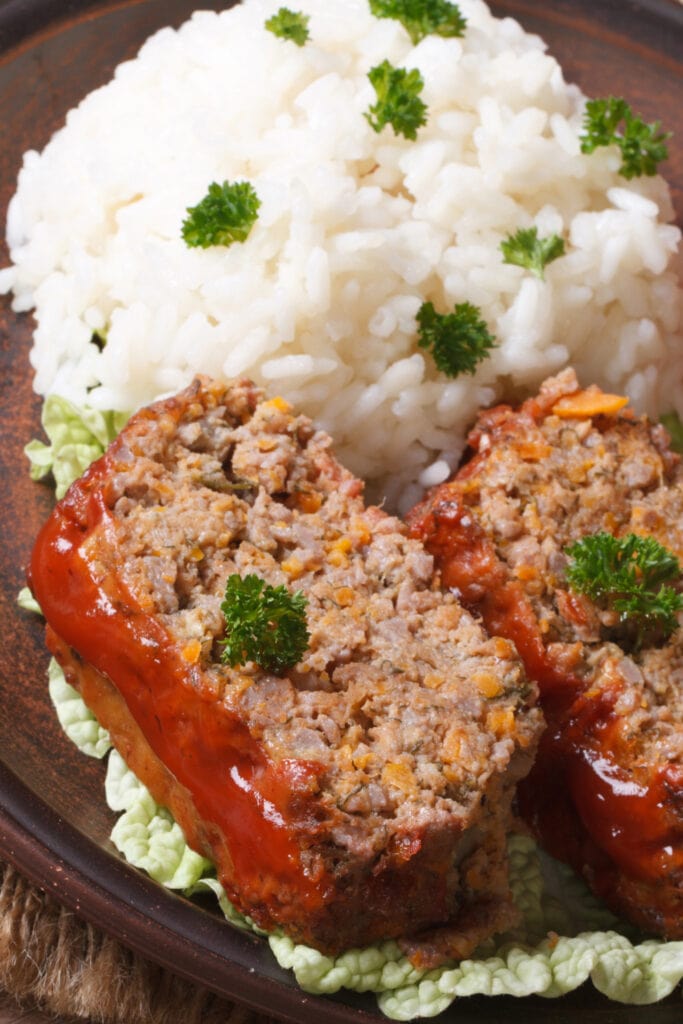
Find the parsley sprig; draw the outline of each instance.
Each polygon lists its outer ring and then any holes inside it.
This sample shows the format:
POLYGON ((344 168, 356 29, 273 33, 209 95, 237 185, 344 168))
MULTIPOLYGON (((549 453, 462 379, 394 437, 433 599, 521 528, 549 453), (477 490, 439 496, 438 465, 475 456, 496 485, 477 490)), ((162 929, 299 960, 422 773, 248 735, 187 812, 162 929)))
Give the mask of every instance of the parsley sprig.
POLYGON ((669 434, 670 440, 670 446, 672 450, 683 455, 683 423, 679 415, 674 411, 661 415, 660 421, 669 434))
POLYGON ((308 28, 309 16, 297 11, 293 11, 283 6, 271 17, 265 21, 265 28, 276 36, 293 42, 300 47, 305 45, 310 35, 308 28))
POLYGON ((496 345, 496 338, 489 332, 478 307, 468 302, 456 304, 452 313, 441 314, 436 311, 432 302, 426 302, 421 305, 416 317, 419 329, 417 345, 430 351, 438 369, 449 377, 456 377, 462 373, 474 374, 478 365, 496 345))
POLYGON ((503 262, 527 269, 540 279, 544 279, 544 271, 547 264, 564 255, 565 249, 564 239, 555 234, 542 238, 538 238, 538 231, 536 227, 526 229, 522 228, 499 244, 503 257, 503 262))
POLYGON ((364 114, 372 128, 378 133, 389 123, 396 134, 414 140, 417 135, 417 129, 426 123, 426 114, 427 108, 420 95, 425 82, 417 69, 408 69, 394 67, 387 59, 368 72, 368 77, 376 92, 377 102, 364 114))
POLYGON ((598 147, 615 144, 620 148, 623 159, 618 172, 628 180, 641 175, 652 176, 657 173, 657 165, 668 157, 667 141, 672 133, 663 132, 659 121, 648 124, 635 114, 624 99, 611 96, 604 99, 589 100, 586 105, 584 116, 583 132, 580 137, 582 153, 590 154, 598 147))
POLYGON ((604 531, 584 537, 565 550, 571 560, 566 567, 566 578, 571 588, 586 595, 599 608, 618 613, 618 629, 635 649, 667 638, 678 626, 677 614, 683 609, 683 595, 670 584, 680 581, 681 569, 677 556, 654 538, 631 533, 619 538, 604 531))
POLYGON ((461 37, 464 33, 467 23, 458 6, 445 0, 370 0, 370 10, 376 18, 390 18, 400 21, 409 34, 414 45, 426 36, 434 33, 444 37, 461 37))
POLYGON ((255 574, 244 575, 234 574, 227 579, 224 602, 220 605, 226 621, 226 635, 223 644, 222 660, 234 667, 253 660, 265 670, 280 674, 297 663, 307 648, 310 637, 307 627, 305 610, 307 601, 302 591, 291 593, 282 585, 273 587, 255 574))
POLYGON ((239 181, 231 183, 225 181, 221 184, 214 182, 209 185, 207 194, 196 206, 187 208, 188 215, 182 226, 182 235, 187 245, 191 247, 229 246, 236 242, 242 242, 246 240, 257 218, 260 201, 253 187, 249 182, 239 181))

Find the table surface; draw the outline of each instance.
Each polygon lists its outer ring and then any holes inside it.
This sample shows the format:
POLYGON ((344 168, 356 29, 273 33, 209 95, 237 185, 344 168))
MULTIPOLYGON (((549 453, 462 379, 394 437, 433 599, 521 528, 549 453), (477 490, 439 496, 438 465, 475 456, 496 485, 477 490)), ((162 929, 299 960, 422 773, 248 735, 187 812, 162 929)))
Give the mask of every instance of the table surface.
POLYGON ((20 1007, 11 997, 4 993, 0 993, 0 1024, 59 1024, 59 1018, 44 1013, 37 1009, 29 1007, 20 1007))

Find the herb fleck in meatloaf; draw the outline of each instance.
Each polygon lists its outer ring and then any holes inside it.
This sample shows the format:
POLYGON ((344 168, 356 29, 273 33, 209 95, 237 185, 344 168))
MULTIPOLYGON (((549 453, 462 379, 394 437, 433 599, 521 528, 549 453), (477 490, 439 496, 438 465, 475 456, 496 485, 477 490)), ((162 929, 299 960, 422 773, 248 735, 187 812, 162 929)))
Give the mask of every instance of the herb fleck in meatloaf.
POLYGON ((516 410, 504 405, 484 412, 470 435, 470 458, 453 480, 435 489, 410 516, 412 534, 422 539, 442 570, 444 584, 454 588, 468 607, 480 614, 488 629, 514 640, 531 678, 537 679, 548 724, 533 771, 521 786, 520 806, 547 848, 582 871, 594 891, 620 912, 644 928, 674 938, 683 938, 683 633, 679 627, 668 640, 634 650, 613 612, 598 607, 567 584, 567 547, 592 534, 651 536, 683 560, 683 466, 670 450, 665 430, 622 409, 626 401, 593 388, 581 391, 573 371, 567 371, 543 385, 539 394, 516 410))
POLYGON ((396 519, 362 502, 362 485, 330 455, 330 440, 280 399, 266 400, 251 382, 225 387, 199 378, 186 392, 139 412, 113 444, 58 505, 36 542, 29 581, 47 619, 49 644, 134 771, 179 820, 191 844, 212 858, 231 899, 265 928, 281 925, 292 937, 331 953, 386 937, 406 937, 405 947, 422 965, 468 954, 482 938, 504 928, 515 918, 508 891, 505 845, 515 784, 530 768, 542 722, 535 693, 509 640, 489 638, 468 612, 433 581, 433 559, 396 519), (311 646, 297 665, 281 678, 251 663, 232 669, 219 660, 225 625, 220 607, 228 576, 257 574, 270 584, 304 591, 311 646))

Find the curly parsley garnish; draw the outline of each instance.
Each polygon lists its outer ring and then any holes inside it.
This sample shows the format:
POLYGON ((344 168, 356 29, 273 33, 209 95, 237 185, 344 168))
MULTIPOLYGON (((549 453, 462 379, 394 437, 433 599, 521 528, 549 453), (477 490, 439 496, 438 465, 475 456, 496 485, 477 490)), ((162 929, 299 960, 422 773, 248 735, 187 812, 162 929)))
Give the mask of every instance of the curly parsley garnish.
POLYGON ((563 256, 565 252, 565 242, 560 236, 554 234, 544 238, 538 238, 538 228, 534 227, 526 229, 522 228, 499 244, 503 257, 503 262, 527 269, 538 278, 543 279, 546 265, 559 257, 563 256))
POLYGON ((436 34, 445 37, 461 37, 464 33, 467 24, 457 5, 444 0, 370 0, 370 11, 376 18, 390 18, 400 21, 409 34, 414 45, 427 35, 436 34))
POLYGON ((365 115, 372 128, 378 133, 389 123, 396 134, 412 140, 417 137, 417 128, 425 124, 427 107, 420 97, 424 82, 420 72, 416 69, 409 70, 395 67, 387 60, 368 71, 368 77, 377 94, 377 101, 365 115))
POLYGON ((276 36, 293 42, 300 47, 304 45, 309 38, 309 32, 308 28, 309 16, 297 11, 293 11, 285 7, 280 7, 276 14, 265 21, 265 28, 276 36))
POLYGON ((605 99, 588 100, 585 108, 583 131, 581 138, 581 152, 589 154, 599 147, 615 144, 620 148, 623 161, 618 172, 627 179, 643 175, 651 176, 657 173, 657 164, 668 157, 667 141, 672 133, 663 132, 659 120, 649 125, 633 113, 628 103, 624 99, 611 96, 605 99))
POLYGON ((207 195, 195 206, 187 209, 188 216, 182 224, 182 235, 187 245, 192 247, 229 246, 236 242, 242 242, 246 240, 257 217, 260 206, 260 201, 251 183, 241 181, 230 183, 226 181, 221 184, 215 182, 210 184, 207 195))
POLYGON ((670 446, 672 450, 683 455, 683 423, 678 415, 675 411, 664 414, 660 417, 660 421, 667 431, 670 437, 670 446))
POLYGON ((666 638, 678 627, 677 613, 683 608, 683 595, 670 584, 680 580, 681 568, 677 556, 652 537, 644 537, 631 533, 619 538, 604 531, 583 538, 566 549, 570 561, 566 570, 566 578, 571 588, 585 595, 599 608, 617 613, 619 627, 636 649, 666 638))
POLYGON ((456 304, 452 313, 438 314, 431 302, 424 302, 418 311, 416 319, 419 327, 418 343, 420 347, 430 350, 437 368, 449 377, 456 377, 462 373, 474 374, 477 366, 496 345, 496 339, 489 332, 478 307, 468 302, 456 304))
POLYGON ((273 587, 253 573, 243 577, 235 573, 227 579, 224 602, 220 605, 226 621, 226 634, 222 660, 234 667, 253 660, 265 670, 280 674, 297 663, 307 648, 310 637, 307 627, 305 610, 307 601, 302 591, 291 593, 282 585, 273 587))

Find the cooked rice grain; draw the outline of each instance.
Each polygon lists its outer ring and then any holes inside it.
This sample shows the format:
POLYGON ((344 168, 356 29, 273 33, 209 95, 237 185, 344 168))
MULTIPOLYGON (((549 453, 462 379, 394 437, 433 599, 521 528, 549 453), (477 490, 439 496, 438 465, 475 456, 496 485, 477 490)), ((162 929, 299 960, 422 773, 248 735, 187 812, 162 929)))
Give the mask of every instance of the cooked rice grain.
POLYGON ((0 273, 0 289, 13 290, 15 310, 35 309, 37 328, 31 357, 38 393, 58 392, 79 404, 130 410, 187 384, 197 370, 223 379, 245 374, 287 397, 335 437, 339 457, 394 509, 410 506, 422 487, 445 478, 460 456, 465 431, 477 408, 503 395, 526 393, 569 362, 582 380, 630 394, 636 408, 654 415, 683 405, 680 341, 681 292, 673 264, 679 239, 666 186, 661 177, 627 181, 617 174, 621 154, 613 147, 582 156, 579 143, 584 98, 539 41, 510 19, 496 20, 480 0, 461 0, 468 23, 464 39, 426 38, 414 47, 400 23, 372 17, 365 0, 300 0, 296 7, 310 15, 310 42, 301 48, 264 30, 264 22, 278 7, 277 0, 248 0, 230 11, 197 13, 177 31, 165 28, 146 42, 137 58, 119 66, 111 83, 87 96, 41 154, 27 152, 7 220, 12 267, 0 273), (427 298, 442 312, 465 300, 477 304, 500 345, 472 378, 445 379, 416 341, 415 313, 427 298), (204 250, 186 248, 179 231, 187 208, 201 200, 210 181, 251 180, 261 200, 260 216, 246 243, 204 250), (366 71, 383 60, 422 71, 429 115, 415 142, 372 129, 363 115, 375 98, 366 71), (523 226, 565 237, 567 254, 548 266, 544 282, 501 260, 500 241, 523 226), (107 338, 103 350, 92 341, 94 331, 107 338))

